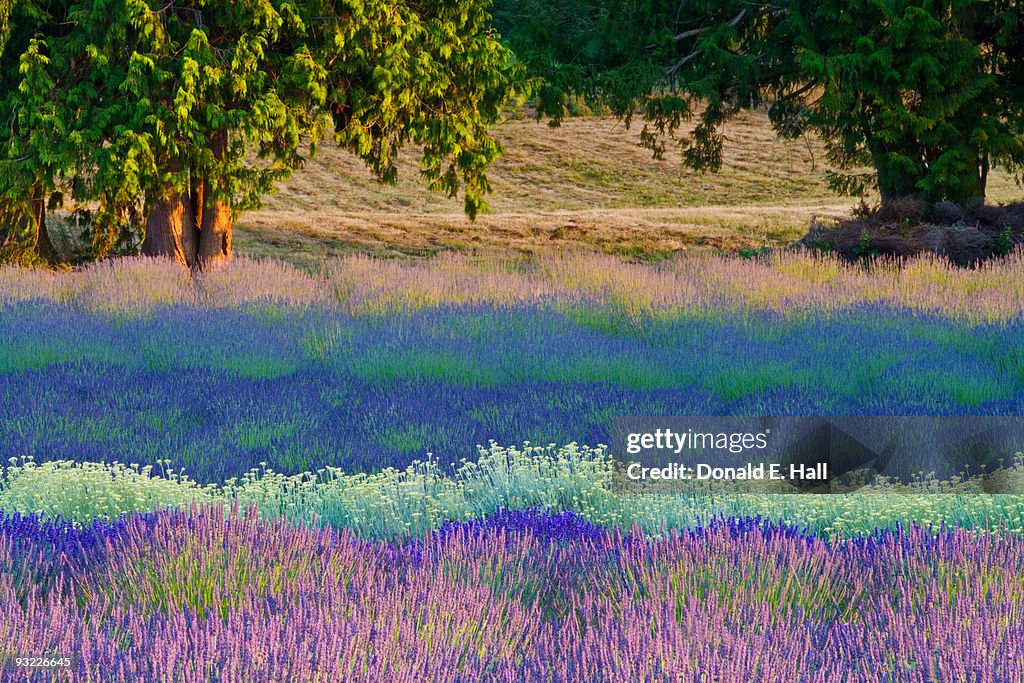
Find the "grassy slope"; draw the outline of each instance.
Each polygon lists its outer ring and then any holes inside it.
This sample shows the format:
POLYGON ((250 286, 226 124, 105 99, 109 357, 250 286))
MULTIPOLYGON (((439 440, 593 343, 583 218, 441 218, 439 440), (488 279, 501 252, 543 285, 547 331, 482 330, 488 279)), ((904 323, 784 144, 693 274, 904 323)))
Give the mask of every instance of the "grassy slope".
MULTIPOLYGON (((677 154, 670 151, 661 162, 637 146, 640 131, 608 118, 571 119, 556 130, 529 119, 507 121, 494 130, 507 153, 492 169, 491 213, 470 224, 461 211, 461 202, 428 192, 419 181, 414 150, 410 149, 402 161, 398 186, 380 186, 357 158, 328 145, 257 211, 243 215, 237 227, 236 245, 240 253, 278 257, 311 266, 323 258, 356 251, 380 254, 429 254, 449 249, 502 248, 531 252, 568 247, 596 248, 609 253, 660 253, 695 247, 723 249, 783 245, 801 237, 812 215, 842 215, 856 202, 830 194, 823 179, 824 163, 821 146, 815 140, 777 141, 763 114, 744 114, 728 128, 723 168, 719 174, 699 174, 680 168, 677 154)), ((995 203, 1020 197, 1020 190, 1007 177, 998 174, 993 180, 989 199, 995 203)))

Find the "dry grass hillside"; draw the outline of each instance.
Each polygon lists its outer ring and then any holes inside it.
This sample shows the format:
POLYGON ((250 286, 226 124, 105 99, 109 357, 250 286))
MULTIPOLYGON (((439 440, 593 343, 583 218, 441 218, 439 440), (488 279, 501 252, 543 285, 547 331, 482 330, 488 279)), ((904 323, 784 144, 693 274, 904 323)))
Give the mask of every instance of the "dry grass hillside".
MULTIPOLYGON (((281 257, 309 266, 326 257, 357 251, 391 255, 435 253, 439 251, 502 248, 533 252, 563 247, 595 248, 610 253, 662 253, 691 248, 734 249, 789 244, 804 234, 812 215, 844 215, 856 201, 830 194, 822 177, 826 168, 820 143, 812 139, 783 143, 775 137, 764 114, 744 114, 728 127, 722 172, 704 175, 683 169, 671 150, 661 162, 638 146, 639 128, 627 129, 613 118, 572 118, 556 129, 530 119, 508 120, 493 130, 507 152, 492 168, 491 212, 472 223, 462 213, 461 201, 429 192, 419 181, 415 151, 410 149, 400 165, 400 182, 395 186, 381 186, 356 158, 328 144, 276 194, 268 198, 264 209, 243 215, 237 227, 236 248, 244 254, 281 257)), ((1001 174, 993 179, 989 200, 997 202, 1020 198, 1021 190, 1001 174)))

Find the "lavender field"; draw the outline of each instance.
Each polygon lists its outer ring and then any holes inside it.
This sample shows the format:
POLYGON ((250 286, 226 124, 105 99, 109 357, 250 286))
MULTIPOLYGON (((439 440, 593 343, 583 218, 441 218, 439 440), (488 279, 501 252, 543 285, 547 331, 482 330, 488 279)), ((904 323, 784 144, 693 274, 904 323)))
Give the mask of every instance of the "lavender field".
POLYGON ((1013 263, 958 276, 927 262, 898 272, 863 273, 832 261, 789 256, 774 263, 680 262, 661 268, 582 258, 537 264, 533 273, 501 273, 516 264, 492 263, 450 279, 450 269, 383 266, 373 279, 367 260, 344 261, 327 278, 313 279, 284 267, 245 263, 192 285, 171 267, 131 262, 67 276, 0 275, 0 336, 8 341, 0 351, 0 456, 155 464, 160 461, 206 484, 240 476, 260 464, 290 474, 331 466, 352 472, 404 466, 430 452, 451 463, 475 454, 477 443, 609 444, 612 415, 716 415, 739 414, 837 415, 1022 414, 1024 410, 1024 291, 1013 263), (958 298, 947 295, 952 277, 965 278, 958 298), (226 309, 218 289, 235 292, 226 309))
MULTIPOLYGON (((702 255, 651 265, 589 254, 517 259, 450 257, 410 264, 353 257, 328 264, 315 276, 281 264, 241 260, 194 278, 170 264, 147 259, 112 261, 69 273, 0 269, 0 680, 445 681, 1024 681, 1024 496, 978 493, 962 482, 926 481, 918 487, 831 496, 733 494, 639 496, 617 492, 610 484, 610 421, 615 415, 1024 415, 1024 253, 966 271, 928 258, 901 264, 851 265, 826 257, 787 252, 750 260, 702 255), (71 657, 70 666, 28 671, 12 663, 23 656, 71 657)), ((1024 454, 1002 473, 1024 486, 1024 454)))
POLYGON ((6 652, 76 653, 64 674, 69 680, 290 681, 702 681, 743 682, 1022 681, 1024 654, 1024 544, 1018 535, 911 529, 835 544, 760 520, 730 521, 653 541, 640 534, 598 529, 572 514, 506 513, 488 523, 449 525, 419 541, 395 545, 373 542, 350 534, 261 522, 255 517, 194 508, 186 512, 161 512, 75 529, 24 518, 6 519, 0 539, 0 639, 6 652))

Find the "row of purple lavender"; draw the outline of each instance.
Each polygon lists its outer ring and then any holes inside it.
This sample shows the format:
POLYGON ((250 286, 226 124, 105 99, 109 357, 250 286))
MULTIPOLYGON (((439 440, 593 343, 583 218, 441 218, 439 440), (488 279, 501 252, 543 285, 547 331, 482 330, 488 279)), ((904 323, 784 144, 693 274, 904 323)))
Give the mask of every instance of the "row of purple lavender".
POLYGON ((505 512, 488 521, 446 526, 426 539, 394 545, 332 531, 264 522, 253 516, 207 508, 127 517, 112 523, 75 528, 29 518, 6 517, 0 531, 0 680, 204 681, 535 681, 904 682, 1018 683, 1024 678, 1024 538, 995 531, 905 529, 864 539, 830 542, 757 519, 726 521, 659 540, 594 527, 570 513, 505 512), (71 657, 70 669, 18 669, 14 657, 71 657))

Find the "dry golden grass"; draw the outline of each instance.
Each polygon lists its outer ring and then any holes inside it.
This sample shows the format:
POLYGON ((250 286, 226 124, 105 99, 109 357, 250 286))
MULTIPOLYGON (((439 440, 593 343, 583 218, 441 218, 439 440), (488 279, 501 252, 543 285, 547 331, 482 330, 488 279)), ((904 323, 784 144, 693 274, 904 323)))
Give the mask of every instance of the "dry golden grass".
MULTIPOLYGON (((663 161, 653 160, 649 151, 639 148, 639 131, 635 125, 630 131, 613 118, 600 117, 568 119, 557 129, 531 119, 509 120, 493 128, 493 135, 505 146, 505 154, 491 169, 494 192, 490 200, 492 211, 499 214, 589 210, 597 208, 673 207, 774 202, 791 195, 836 199, 829 194, 821 177, 821 147, 801 141, 790 144, 776 140, 763 115, 752 114, 741 117, 730 129, 722 173, 703 175, 681 169, 677 154, 668 153, 663 161)), ((458 202, 423 190, 413 149, 409 149, 400 167, 400 181, 396 187, 380 187, 358 159, 328 144, 268 202, 267 209, 357 212, 457 213, 462 209, 458 202)))
MULTIPOLYGON (((816 140, 779 141, 762 113, 746 113, 729 125, 721 173, 701 174, 681 168, 678 153, 671 149, 660 162, 638 146, 639 127, 628 130, 616 119, 601 117, 569 119, 556 129, 530 119, 508 120, 493 129, 506 154, 492 168, 491 212, 472 223, 462 213, 461 201, 429 192, 420 181, 414 149, 401 159, 398 185, 381 186, 357 158, 328 144, 268 200, 264 209, 243 215, 237 225, 236 242, 239 252, 256 256, 274 256, 312 267, 326 258, 356 252, 383 255, 427 255, 443 251, 506 250, 535 253, 570 247, 625 254, 660 254, 694 248, 730 250, 790 244, 805 233, 812 215, 837 216, 848 213, 856 200, 834 196, 826 187, 823 149, 816 140)), ((990 201, 997 202, 1018 199, 1023 195, 1008 177, 996 175, 991 182, 990 201)))
POLYGON ((254 255, 277 256, 309 267, 323 259, 355 252, 382 255, 429 255, 444 251, 480 251, 511 250, 524 253, 539 253, 563 249, 594 249, 607 253, 657 256, 690 249, 736 250, 746 247, 777 246, 795 241, 806 229, 810 214, 839 215, 849 210, 849 204, 817 203, 792 206, 714 206, 671 209, 615 208, 574 211, 482 215, 473 224, 461 214, 425 213, 347 213, 324 211, 263 211, 246 216, 235 232, 240 251, 254 255))
MULTIPOLYGON (((735 250, 789 245, 805 234, 813 217, 846 216, 858 200, 834 196, 826 187, 823 146, 816 140, 778 141, 763 113, 744 113, 727 127, 722 171, 701 174, 682 167, 677 150, 669 150, 661 161, 639 146, 639 126, 628 129, 613 117, 568 118, 559 129, 522 117, 505 121, 492 130, 506 152, 491 168, 490 212, 471 223, 463 213, 461 200, 431 193, 420 180, 415 150, 409 148, 399 164, 399 181, 395 186, 380 185, 358 158, 326 142, 316 156, 266 200, 264 209, 243 214, 235 227, 235 248, 242 255, 279 258, 313 270, 330 258, 356 253, 384 256, 425 256, 447 251, 468 252, 509 251, 536 254, 567 249, 652 257, 688 250, 735 250)), ((57 250, 70 259, 86 252, 78 230, 61 211, 51 215, 49 230, 57 250)), ((1022 201, 1024 193, 1005 173, 994 173, 989 182, 989 202, 1022 201)))

